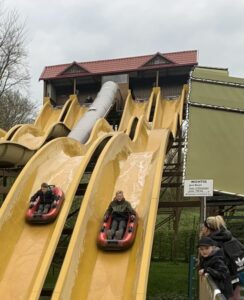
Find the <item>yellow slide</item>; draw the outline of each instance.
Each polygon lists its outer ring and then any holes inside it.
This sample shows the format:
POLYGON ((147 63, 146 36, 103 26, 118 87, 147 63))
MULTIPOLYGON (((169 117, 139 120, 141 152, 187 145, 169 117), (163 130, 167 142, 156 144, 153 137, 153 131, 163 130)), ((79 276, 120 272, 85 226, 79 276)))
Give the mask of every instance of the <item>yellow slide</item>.
MULTIPOLYGON (((63 136, 67 135, 72 128, 85 112, 87 110, 85 106, 80 106, 78 99, 75 95, 71 95, 70 97, 63 107, 61 111, 57 114, 54 109, 53 115, 50 111, 50 116, 46 121, 44 117, 38 118, 34 125, 24 125, 20 128, 16 132, 11 139, 12 142, 18 143, 33 150, 39 149, 46 140, 51 138, 63 136)), ((47 111, 44 115, 45 116, 49 115, 47 111)))
POLYGON ((34 123, 35 124, 18 124, 14 126, 8 131, 4 137, 4 139, 10 141, 18 129, 20 129, 22 126, 27 127, 25 126, 30 127, 35 126, 33 127, 40 129, 38 130, 44 131, 52 124, 58 122, 58 120, 63 113, 65 109, 65 107, 63 111, 63 107, 55 107, 55 109, 51 103, 51 102, 50 98, 46 97, 45 99, 45 103, 42 108, 34 123))
POLYGON ((0 140, 2 137, 3 139, 6 134, 6 131, 0 128, 0 140))
POLYGON ((125 132, 127 128, 128 124, 132 117, 134 118, 138 118, 141 116, 145 116, 146 120, 150 121, 149 120, 150 116, 150 113, 152 109, 155 105, 160 93, 160 89, 158 88, 153 88, 152 92, 148 100, 149 101, 137 101, 133 100, 131 93, 131 91, 129 90, 125 105, 123 114, 121 120, 120 125, 118 130, 121 131, 125 132))
POLYGON ((68 100, 62 108, 55 108, 51 105, 50 100, 46 102, 39 116, 33 125, 29 124, 21 125, 17 125, 10 130, 0 142, 0 165, 5 166, 24 165, 37 150, 47 141, 56 137, 66 136, 86 111, 88 109, 84 106, 80 106, 77 97, 72 94, 68 100))
POLYGON ((111 136, 111 128, 105 120, 99 119, 96 124, 87 143, 82 146, 78 141, 65 137, 59 138, 52 141, 39 150, 29 161, 16 180, 0 210, 0 238, 2 246, 0 253, 0 298, 5 300, 22 299, 38 299, 48 269, 76 191, 84 171, 94 152, 101 143, 106 139, 111 136), (62 208, 57 220, 52 224, 45 226, 31 226, 25 222, 25 215, 31 195, 40 188, 41 182, 47 182, 53 184, 62 188, 65 194, 65 200, 62 208), (34 280, 38 277, 38 282, 34 280))
MULTIPOLYGON (((129 138, 130 133, 128 128, 127 134, 121 132, 115 135, 107 144, 98 161, 87 188, 69 245, 53 295, 51 300, 66 299, 112 300, 117 299, 146 299, 147 281, 153 240, 154 228, 156 220, 162 173, 166 151, 171 134, 176 135, 177 125, 180 121, 182 112, 179 110, 184 93, 176 102, 164 103, 160 106, 156 104, 154 118, 161 114, 162 120, 166 118, 165 114, 167 113, 167 119, 172 121, 168 128, 152 130, 142 115, 139 120, 133 141, 129 138), (139 216, 139 224, 135 242, 130 250, 123 252, 103 252, 96 247, 96 240, 103 215, 117 189, 123 190, 126 198, 136 210, 139 216), (163 109, 169 106, 173 109, 163 109)), ((134 115, 129 122, 129 125, 133 123, 134 115)))
MULTIPOLYGON (((59 138, 45 145, 27 164, 15 182, 0 211, 0 236, 1 242, 4 246, 0 252, 0 295, 6 299, 38 299, 56 247, 76 191, 85 169, 92 155, 99 145, 112 136, 105 147, 94 171, 84 198, 58 281, 53 295, 53 299, 121 299, 145 299, 147 279, 157 208, 164 157, 171 129, 164 129, 150 130, 148 123, 144 121, 142 114, 137 125, 134 141, 130 140, 129 136, 135 113, 133 113, 130 122, 128 119, 129 128, 126 133, 120 132, 112 133, 109 125, 102 119, 97 122, 87 143, 83 145, 76 141, 69 138, 59 138), (135 245, 125 253, 105 253, 98 250, 95 243, 102 216, 110 200, 118 188, 123 189, 127 198, 137 210, 140 220, 135 245), (31 226, 25 223, 24 216, 30 197, 40 186, 43 181, 62 187, 65 193, 65 201, 59 216, 55 223, 47 226, 31 226)), ((157 101, 154 99, 156 116, 157 101)), ((175 111, 171 111, 172 119, 175 111)))
POLYGON ((152 129, 166 128, 170 128, 174 138, 177 132, 177 128, 181 125, 182 122, 183 110, 184 101, 186 98, 188 90, 188 86, 184 85, 180 96, 176 99, 164 99, 162 102, 161 96, 161 92, 159 92, 156 101, 155 113, 152 124, 152 129))

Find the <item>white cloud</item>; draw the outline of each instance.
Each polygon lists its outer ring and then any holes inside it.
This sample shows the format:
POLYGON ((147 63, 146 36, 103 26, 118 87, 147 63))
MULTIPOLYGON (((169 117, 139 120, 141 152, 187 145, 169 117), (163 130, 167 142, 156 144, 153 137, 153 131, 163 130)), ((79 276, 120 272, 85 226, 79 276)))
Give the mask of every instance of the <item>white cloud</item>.
POLYGON ((31 73, 32 77, 31 88, 32 98, 41 103, 42 89, 42 83, 38 82, 39 77, 45 65, 57 64, 75 61, 83 61, 154 53, 158 51, 164 52, 199 49, 199 63, 203 65, 228 67, 232 76, 244 76, 244 67, 242 63, 242 55, 244 48, 244 41, 242 37, 244 29, 244 20, 243 16, 244 4, 243 0, 235 0, 234 3, 228 0, 211 0, 199 1, 191 0, 179 1, 153 0, 149 1, 143 0, 109 0, 105 1, 99 0, 82 1, 78 0, 44 0, 40 1, 26 0, 7 0, 6 5, 10 8, 16 8, 26 23, 28 33, 31 73))

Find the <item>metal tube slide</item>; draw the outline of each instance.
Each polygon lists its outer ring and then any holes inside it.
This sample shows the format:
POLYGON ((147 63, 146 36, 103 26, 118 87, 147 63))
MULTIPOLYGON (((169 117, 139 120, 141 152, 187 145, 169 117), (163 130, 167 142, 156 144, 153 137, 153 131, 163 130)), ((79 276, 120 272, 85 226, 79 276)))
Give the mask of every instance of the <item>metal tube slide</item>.
POLYGON ((79 142, 84 143, 88 140, 90 133, 95 123, 99 118, 104 117, 114 103, 116 94, 118 90, 118 85, 111 81, 107 81, 109 82, 104 83, 101 89, 96 98, 88 110, 74 128, 69 134, 68 137, 72 138, 79 141, 79 142))

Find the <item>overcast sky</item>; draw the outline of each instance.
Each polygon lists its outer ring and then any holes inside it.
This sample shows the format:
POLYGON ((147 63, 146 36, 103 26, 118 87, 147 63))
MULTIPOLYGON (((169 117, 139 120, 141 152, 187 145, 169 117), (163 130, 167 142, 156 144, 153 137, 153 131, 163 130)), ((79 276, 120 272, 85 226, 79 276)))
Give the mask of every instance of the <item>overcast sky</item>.
POLYGON ((30 70, 31 74, 31 89, 30 93, 33 100, 42 103, 42 82, 37 82, 44 66, 78 61, 76 62, 151 54, 158 52, 171 52, 195 49, 199 51, 199 64, 215 67, 228 67, 231 76, 244 77, 244 65, 243 61, 244 45, 244 0, 173 0, 169 1, 163 0, 82 0, 5 0, 5 6, 11 9, 17 9, 21 17, 26 23, 30 70))

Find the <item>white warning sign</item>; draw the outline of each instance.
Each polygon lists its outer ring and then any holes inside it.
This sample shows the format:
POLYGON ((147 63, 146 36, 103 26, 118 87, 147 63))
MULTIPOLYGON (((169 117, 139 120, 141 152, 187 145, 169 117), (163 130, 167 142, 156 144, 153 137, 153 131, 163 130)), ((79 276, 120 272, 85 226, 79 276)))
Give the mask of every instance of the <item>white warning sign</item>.
POLYGON ((211 179, 197 179, 195 180, 185 180, 184 185, 184 196, 187 197, 198 197, 213 196, 213 180, 211 179))

